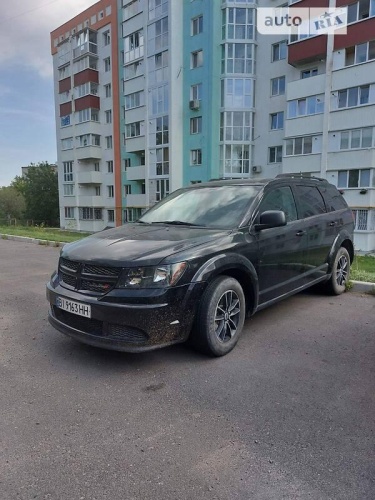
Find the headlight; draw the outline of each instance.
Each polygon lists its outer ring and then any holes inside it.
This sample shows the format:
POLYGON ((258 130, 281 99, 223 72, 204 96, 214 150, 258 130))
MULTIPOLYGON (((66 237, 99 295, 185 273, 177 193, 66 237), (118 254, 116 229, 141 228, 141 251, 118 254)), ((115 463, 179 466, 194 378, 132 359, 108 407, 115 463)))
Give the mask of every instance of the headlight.
POLYGON ((144 288, 162 288, 175 285, 184 272, 187 267, 187 263, 185 262, 168 265, 162 265, 154 267, 145 267, 125 269, 120 277, 116 288, 137 288, 135 289, 144 288))

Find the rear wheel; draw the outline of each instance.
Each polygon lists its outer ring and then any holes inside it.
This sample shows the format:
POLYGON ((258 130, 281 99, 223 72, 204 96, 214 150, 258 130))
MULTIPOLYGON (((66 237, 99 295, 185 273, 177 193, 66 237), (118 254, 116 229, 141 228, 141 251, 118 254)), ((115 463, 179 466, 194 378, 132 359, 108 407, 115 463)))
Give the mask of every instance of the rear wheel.
POLYGON ((349 280, 350 272, 350 257, 348 251, 342 246, 338 251, 335 257, 332 269, 332 275, 326 285, 327 291, 334 295, 338 295, 344 292, 347 284, 349 280))
POLYGON ((242 331, 245 317, 245 297, 241 286, 238 281, 233 278, 225 276, 220 276, 213 281, 208 287, 205 292, 200 303, 193 331, 191 337, 192 344, 197 349, 208 354, 215 356, 221 356, 226 354, 232 350, 236 344, 242 331))

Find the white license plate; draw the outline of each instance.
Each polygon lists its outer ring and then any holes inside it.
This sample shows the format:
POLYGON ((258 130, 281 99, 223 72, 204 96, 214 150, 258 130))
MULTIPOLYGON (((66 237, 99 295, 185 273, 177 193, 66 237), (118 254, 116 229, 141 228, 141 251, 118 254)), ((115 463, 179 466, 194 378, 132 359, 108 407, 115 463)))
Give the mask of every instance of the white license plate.
POLYGON ((74 314, 86 317, 91 318, 91 305, 84 304, 67 299, 63 297, 56 297, 56 306, 59 308, 74 314))

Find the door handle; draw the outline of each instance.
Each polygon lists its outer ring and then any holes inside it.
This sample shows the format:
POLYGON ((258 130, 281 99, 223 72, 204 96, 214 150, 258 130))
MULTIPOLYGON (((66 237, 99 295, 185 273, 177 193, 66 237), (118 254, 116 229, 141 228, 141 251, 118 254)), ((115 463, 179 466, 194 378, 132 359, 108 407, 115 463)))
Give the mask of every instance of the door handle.
POLYGON ((336 225, 336 221, 332 221, 329 223, 329 227, 330 225, 332 227, 336 225))
POLYGON ((303 236, 306 232, 307 231, 301 230, 300 230, 296 232, 296 236, 303 236))

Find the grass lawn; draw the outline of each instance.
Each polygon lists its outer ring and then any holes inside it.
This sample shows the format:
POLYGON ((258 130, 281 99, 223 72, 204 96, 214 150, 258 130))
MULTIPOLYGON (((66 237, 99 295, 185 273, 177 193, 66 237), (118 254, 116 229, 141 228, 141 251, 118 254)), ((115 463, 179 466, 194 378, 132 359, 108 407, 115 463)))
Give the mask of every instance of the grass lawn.
POLYGON ((375 257, 369 256, 356 256, 352 265, 350 277, 353 280, 375 283, 375 257))
POLYGON ((67 243, 70 242, 75 241, 89 235, 91 233, 81 233, 50 228, 44 228, 31 226, 27 227, 21 226, 0 226, 0 234, 5 234, 13 235, 22 236, 55 242, 63 242, 67 243))
MULTIPOLYGON (((0 226, 0 234, 5 234, 23 236, 55 242, 70 242, 75 241, 89 235, 89 233, 81 233, 48 228, 15 226, 0 226)), ((375 257, 367 256, 355 256, 355 258, 351 270, 351 274, 350 278, 353 280, 363 281, 375 283, 375 257)))

